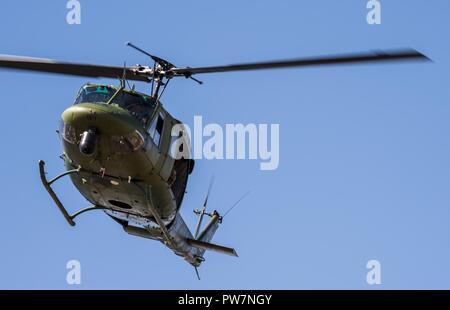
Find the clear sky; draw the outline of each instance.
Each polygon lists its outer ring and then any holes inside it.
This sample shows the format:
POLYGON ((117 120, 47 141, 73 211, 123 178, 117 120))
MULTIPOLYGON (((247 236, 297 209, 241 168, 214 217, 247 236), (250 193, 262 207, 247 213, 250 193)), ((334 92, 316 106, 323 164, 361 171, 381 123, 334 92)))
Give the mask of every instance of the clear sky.
MULTIPOLYGON (((274 171, 260 171, 258 161, 198 161, 190 181, 182 212, 189 226, 194 227, 196 219, 191 209, 200 207, 212 173, 216 178, 209 206, 224 211, 249 188, 253 193, 227 217, 214 239, 218 243, 235 247, 240 255, 238 259, 213 253, 206 254, 207 262, 199 269, 203 280, 197 281, 193 268, 159 243, 126 235, 118 225, 100 211, 80 217, 75 228, 69 227, 40 183, 37 164, 39 159, 46 159, 49 175, 62 172, 61 146, 56 133, 61 112, 71 103, 79 87, 90 79, 0 71, 2 119, 0 123, 1 145, 0 288, 124 289, 268 289, 379 289, 450 288, 449 220, 450 216, 450 90, 449 86, 450 46, 448 40, 450 1, 382 0, 382 24, 374 27, 366 23, 366 0, 255 1, 121 1, 82 1, 82 25, 67 25, 65 1, 42 1, 5 0, 0 3, 0 53, 52 58, 71 61, 117 65, 148 62, 144 56, 124 46, 124 42, 131 41, 180 66, 202 66, 400 47, 412 47, 428 55, 435 63, 388 64, 202 75, 203 86, 184 79, 175 80, 164 96, 164 105, 178 118, 191 124, 195 115, 202 115, 206 123, 280 123, 280 167, 274 171), (82 269, 82 285, 70 287, 66 282, 66 263, 71 259, 80 260, 82 269), (382 286, 369 286, 366 281, 366 262, 373 259, 381 262, 382 286)), ((69 209, 74 210, 88 205, 68 179, 55 187, 69 209)))

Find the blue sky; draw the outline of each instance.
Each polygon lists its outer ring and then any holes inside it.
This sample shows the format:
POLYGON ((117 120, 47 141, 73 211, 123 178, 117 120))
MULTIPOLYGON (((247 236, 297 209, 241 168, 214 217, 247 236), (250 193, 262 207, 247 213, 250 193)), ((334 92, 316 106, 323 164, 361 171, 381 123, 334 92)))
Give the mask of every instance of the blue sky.
MULTIPOLYGON (((0 53, 115 65, 145 63, 148 59, 123 45, 129 40, 180 66, 202 66, 410 46, 430 56, 435 63, 420 63, 298 69, 205 75, 203 87, 183 79, 172 82, 164 97, 164 105, 178 118, 190 124, 194 115, 202 115, 206 123, 280 123, 280 167, 275 171, 260 171, 257 161, 198 161, 190 182, 182 213, 191 228, 197 220, 191 210, 201 205, 211 174, 216 174, 216 184, 210 199, 210 207, 225 211, 240 195, 250 189, 253 193, 226 218, 214 241, 237 248, 239 259, 210 253, 201 269, 202 281, 198 281, 191 267, 159 243, 126 235, 118 225, 100 212, 81 217, 74 229, 67 225, 39 182, 37 161, 44 158, 51 176, 62 171, 61 147, 55 131, 62 111, 71 104, 79 87, 90 79, 0 71, 2 113, 1 189, 0 288, 115 289, 313 289, 411 289, 450 288, 450 251, 448 246, 450 207, 450 143, 448 138, 450 113, 448 19, 450 3, 444 0, 422 1, 382 1, 382 24, 374 27, 366 24, 366 0, 326 1, 224 1, 220 3, 208 1, 82 1, 82 24, 70 26, 66 22, 66 1, 7 1, 0 3, 0 53), (80 260, 82 268, 82 285, 69 287, 66 282, 66 263, 71 259, 80 260), (366 263, 373 258, 381 262, 382 285, 373 287, 366 283, 366 263)), ((70 210, 88 205, 69 180, 55 186, 70 210)))

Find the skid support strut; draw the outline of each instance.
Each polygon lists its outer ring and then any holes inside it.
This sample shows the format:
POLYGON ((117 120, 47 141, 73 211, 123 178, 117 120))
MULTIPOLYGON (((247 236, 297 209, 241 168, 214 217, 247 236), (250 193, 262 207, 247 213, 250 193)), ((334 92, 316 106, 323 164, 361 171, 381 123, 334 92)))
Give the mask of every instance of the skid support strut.
POLYGON ((69 170, 57 176, 49 181, 47 180, 45 170, 45 163, 42 159, 39 162, 39 169, 41 180, 45 188, 55 203, 59 210, 60 210, 64 217, 71 226, 75 226, 74 218, 83 213, 94 210, 103 210, 108 208, 100 206, 93 206, 86 208, 80 210, 71 215, 68 212, 52 188, 51 185, 58 180, 63 177, 72 174, 81 172, 81 167, 77 168, 78 169, 69 170))

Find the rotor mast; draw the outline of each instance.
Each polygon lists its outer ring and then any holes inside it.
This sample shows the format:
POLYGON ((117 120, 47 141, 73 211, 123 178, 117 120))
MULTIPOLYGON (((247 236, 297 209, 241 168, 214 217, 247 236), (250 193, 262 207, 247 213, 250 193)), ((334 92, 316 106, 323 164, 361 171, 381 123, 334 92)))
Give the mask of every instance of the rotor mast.
POLYGON ((152 69, 143 67, 148 70, 144 73, 148 74, 151 81, 151 96, 157 101, 162 95, 169 82, 172 77, 171 75, 167 74, 167 71, 177 67, 166 60, 163 59, 151 54, 148 52, 138 47, 131 42, 127 42, 126 45, 138 51, 151 58, 155 62, 152 69))

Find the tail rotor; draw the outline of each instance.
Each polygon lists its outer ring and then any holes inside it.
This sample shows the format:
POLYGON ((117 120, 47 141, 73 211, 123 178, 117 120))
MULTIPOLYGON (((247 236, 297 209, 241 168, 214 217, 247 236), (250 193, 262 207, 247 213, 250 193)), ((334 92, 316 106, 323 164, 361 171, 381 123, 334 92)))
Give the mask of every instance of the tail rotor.
MULTIPOLYGON (((185 239, 189 245, 202 250, 201 254, 199 254, 199 258, 203 259, 203 253, 207 250, 213 251, 237 257, 238 255, 234 248, 227 247, 209 242, 212 240, 212 239, 224 217, 228 214, 245 198, 252 192, 248 191, 243 195, 233 204, 228 209, 222 217, 218 211, 206 212, 209 198, 214 181, 214 176, 212 176, 202 209, 195 209, 193 212, 199 216, 198 222, 192 239, 185 239), (206 214, 210 219, 201 232, 203 219, 206 214)), ((197 265, 194 265, 197 277, 200 281, 197 265)))
POLYGON ((208 189, 203 206, 201 210, 196 209, 194 212, 195 214, 199 215, 199 219, 196 227, 194 235, 194 239, 198 239, 197 238, 199 234, 203 219, 203 218, 206 213, 207 205, 210 193, 211 193, 212 187, 214 183, 214 174, 211 178, 208 189))

